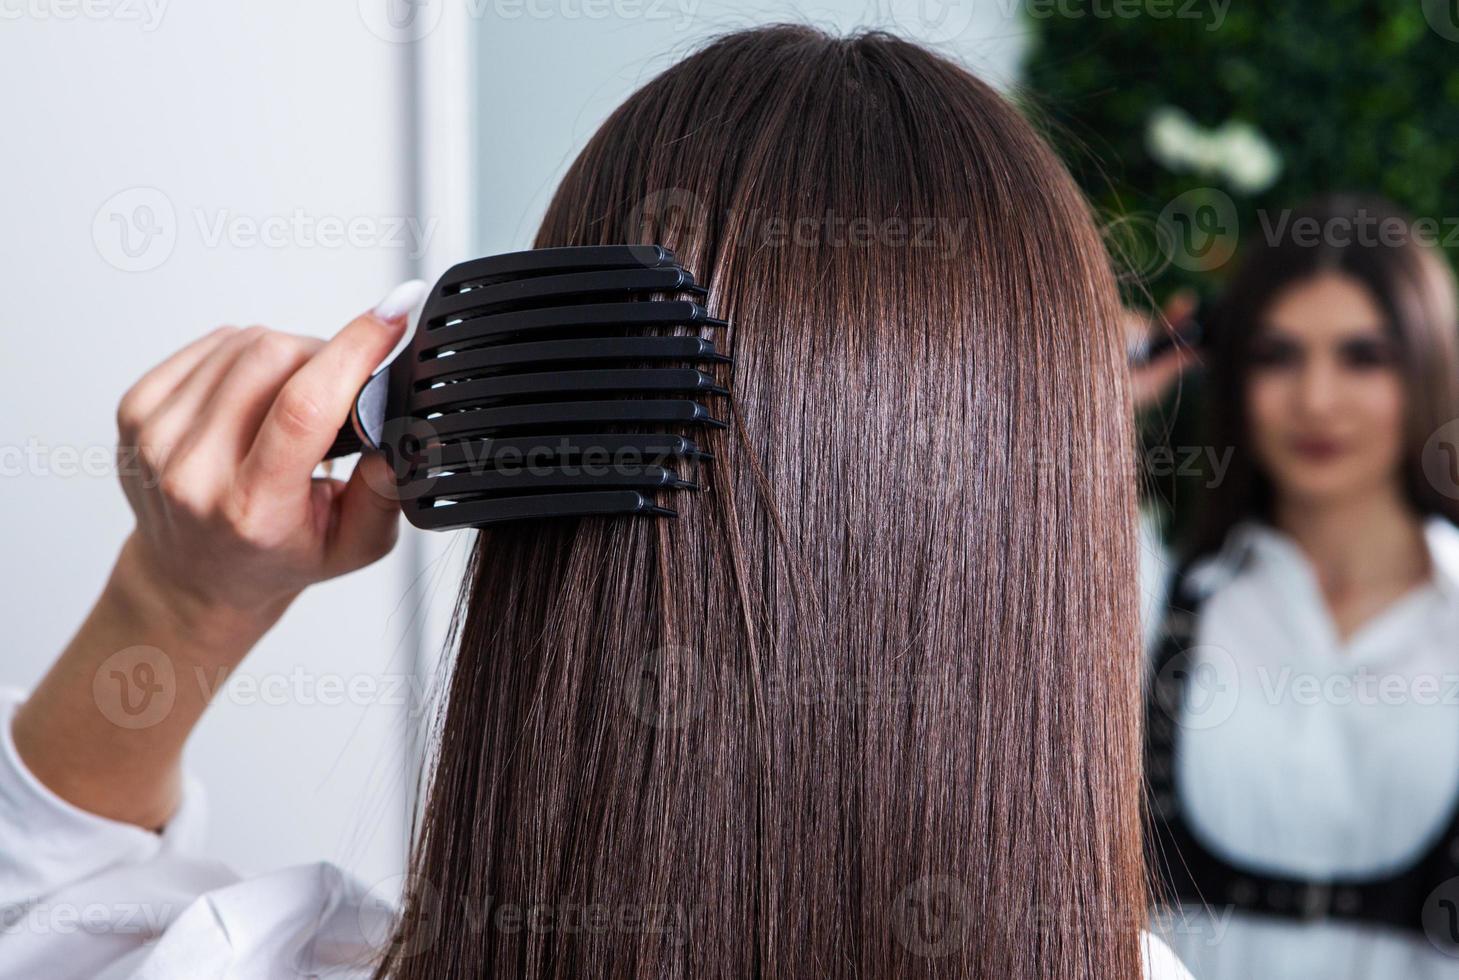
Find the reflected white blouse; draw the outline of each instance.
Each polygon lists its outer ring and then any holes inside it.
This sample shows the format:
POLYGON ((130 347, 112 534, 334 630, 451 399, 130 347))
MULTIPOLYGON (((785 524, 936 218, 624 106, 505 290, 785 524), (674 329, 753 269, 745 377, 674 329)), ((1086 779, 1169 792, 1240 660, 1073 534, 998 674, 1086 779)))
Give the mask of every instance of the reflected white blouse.
MULTIPOLYGON (((389 939, 395 911, 385 899, 333 864, 317 862, 244 879, 200 850, 205 819, 200 784, 188 778, 181 807, 161 834, 89 814, 62 800, 35 779, 17 756, 10 734, 14 709, 23 699, 20 692, 0 689, 0 980, 315 980, 367 980, 372 959, 389 939)), ((1191 980, 1166 945, 1146 934, 1144 948, 1146 980, 1191 980)))
MULTIPOLYGON (((1176 784, 1191 830, 1215 853, 1235 863, 1307 879, 1376 875, 1404 868, 1428 850, 1447 826, 1459 801, 1459 527, 1434 517, 1424 527, 1434 575, 1430 581, 1399 599, 1343 642, 1327 611, 1314 569, 1293 540, 1269 526, 1249 522, 1234 529, 1221 553, 1193 567, 1194 585, 1203 596, 1190 677, 1204 688, 1188 704, 1177 735, 1176 784)), ((1188 907, 1155 926, 1201 980, 1431 980, 1459 978, 1459 960, 1445 954, 1421 933, 1331 920, 1300 923, 1216 908, 1207 911, 1188 907)), ((1155 626, 1161 610, 1157 605, 1147 623, 1155 626)))

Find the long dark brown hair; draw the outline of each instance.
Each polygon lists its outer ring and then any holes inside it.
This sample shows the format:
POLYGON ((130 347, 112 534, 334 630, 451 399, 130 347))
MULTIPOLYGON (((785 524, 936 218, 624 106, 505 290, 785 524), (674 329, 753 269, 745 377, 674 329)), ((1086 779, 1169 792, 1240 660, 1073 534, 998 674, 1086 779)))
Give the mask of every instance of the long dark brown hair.
POLYGON ((729 429, 705 435, 704 492, 676 494, 677 519, 605 519, 509 526, 481 532, 462 597, 459 641, 402 924, 380 973, 395 978, 962 978, 1137 978, 1146 898, 1140 844, 1133 431, 1114 281, 1087 206, 1048 146, 1002 97, 952 62, 883 32, 838 39, 806 27, 780 26, 725 36, 658 76, 613 113, 571 167, 551 203, 536 245, 655 242, 670 246, 710 289, 709 307, 734 325, 717 341, 733 355, 729 429))
POLYGON ((1459 499, 1444 490, 1459 477, 1425 471, 1426 467, 1454 465, 1434 455, 1442 448, 1431 440, 1447 424, 1459 418, 1459 323, 1454 275, 1429 233, 1389 201, 1372 195, 1329 194, 1307 201, 1288 212, 1265 216, 1260 228, 1252 232, 1238 268, 1208 320, 1211 339, 1201 397, 1205 426, 1202 444, 1230 457, 1223 478, 1208 480, 1185 500, 1183 547, 1188 561, 1219 549, 1234 525, 1245 519, 1271 520, 1274 490, 1253 454, 1246 401, 1253 343, 1264 326, 1266 312, 1286 289, 1324 273, 1340 273, 1362 285, 1382 312, 1397 347, 1407 403, 1401 480, 1409 502, 1420 515, 1439 514, 1459 523, 1459 499))

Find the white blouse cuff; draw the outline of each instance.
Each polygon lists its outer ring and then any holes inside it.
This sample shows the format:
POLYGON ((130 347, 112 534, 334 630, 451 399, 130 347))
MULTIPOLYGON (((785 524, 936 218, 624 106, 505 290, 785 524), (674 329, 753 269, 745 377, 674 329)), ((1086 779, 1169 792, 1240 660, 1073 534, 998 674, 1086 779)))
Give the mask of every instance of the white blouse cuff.
POLYGON ((12 737, 12 723, 16 709, 25 699, 25 693, 13 688, 0 688, 0 838, 6 845, 0 852, 0 906, 14 906, 119 864, 144 862, 162 854, 199 849, 207 823, 202 786, 190 775, 184 775, 180 806, 160 833, 100 816, 66 801, 40 782, 20 758, 12 737))

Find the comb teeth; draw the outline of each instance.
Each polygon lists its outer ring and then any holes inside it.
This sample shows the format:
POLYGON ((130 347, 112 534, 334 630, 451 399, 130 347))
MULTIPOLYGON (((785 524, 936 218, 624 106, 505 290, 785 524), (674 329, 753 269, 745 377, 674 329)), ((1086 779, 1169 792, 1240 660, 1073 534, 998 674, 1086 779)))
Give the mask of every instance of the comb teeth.
POLYGON ((626 514, 674 516, 660 496, 701 487, 683 471, 710 457, 689 437, 692 431, 725 426, 703 401, 728 394, 715 372, 731 360, 698 330, 726 328, 699 303, 708 293, 665 247, 624 245, 541 249, 484 258, 452 267, 432 291, 410 347, 392 367, 391 389, 402 391, 410 439, 392 451, 404 511, 413 525, 436 531, 532 518, 626 514))

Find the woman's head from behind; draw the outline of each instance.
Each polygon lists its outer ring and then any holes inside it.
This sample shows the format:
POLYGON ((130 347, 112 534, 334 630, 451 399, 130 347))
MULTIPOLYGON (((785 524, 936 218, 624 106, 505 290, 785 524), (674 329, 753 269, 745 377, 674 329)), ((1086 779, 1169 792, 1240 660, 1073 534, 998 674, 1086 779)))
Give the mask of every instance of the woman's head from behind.
POLYGON ((676 495, 677 517, 506 526, 481 532, 463 598, 459 641, 403 930, 387 969, 396 977, 1114 977, 1138 972, 1137 924, 1145 906, 1139 852, 1132 440, 1114 288, 1097 233, 1071 180, 1032 129, 995 93, 949 62, 884 34, 835 39, 807 28, 781 27, 730 35, 670 69, 630 98, 601 128, 562 181, 535 244, 664 243, 709 287, 708 306, 733 326, 715 341, 733 357, 729 429, 704 435, 703 493, 676 495))
POLYGON ((1246 515, 1272 520, 1282 508, 1346 507, 1377 496, 1400 500, 1418 512, 1455 513, 1454 503, 1425 471, 1424 448, 1439 429, 1459 414, 1459 343, 1453 277, 1440 253, 1423 239, 1423 229, 1382 199, 1337 195, 1318 199, 1264 224, 1269 233, 1253 241, 1211 324, 1216 338, 1212 360, 1214 445, 1234 448, 1228 477, 1213 492, 1202 537, 1203 551, 1216 546, 1234 521, 1246 515))

